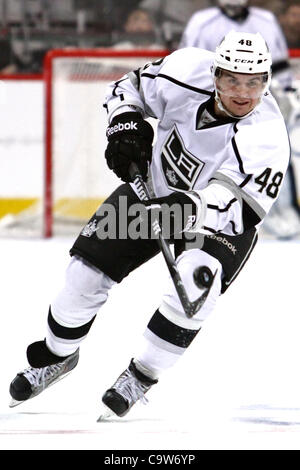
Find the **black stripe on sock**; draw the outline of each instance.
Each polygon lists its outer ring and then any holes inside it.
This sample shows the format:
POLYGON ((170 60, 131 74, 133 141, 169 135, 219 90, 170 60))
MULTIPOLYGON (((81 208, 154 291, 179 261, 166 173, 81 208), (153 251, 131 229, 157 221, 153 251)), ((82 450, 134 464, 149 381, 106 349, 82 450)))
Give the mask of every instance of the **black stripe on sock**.
POLYGON ((190 344, 197 334, 199 330, 192 330, 180 327, 176 325, 170 321, 165 317, 157 310, 154 314, 150 321, 148 325, 149 330, 157 336, 165 341, 182 348, 187 348, 190 344))
POLYGON ((85 336, 89 331, 96 317, 96 315, 87 323, 79 327, 70 328, 59 325, 53 317, 51 311, 50 307, 48 317, 48 324, 52 333, 57 337, 69 340, 75 339, 79 339, 85 336))

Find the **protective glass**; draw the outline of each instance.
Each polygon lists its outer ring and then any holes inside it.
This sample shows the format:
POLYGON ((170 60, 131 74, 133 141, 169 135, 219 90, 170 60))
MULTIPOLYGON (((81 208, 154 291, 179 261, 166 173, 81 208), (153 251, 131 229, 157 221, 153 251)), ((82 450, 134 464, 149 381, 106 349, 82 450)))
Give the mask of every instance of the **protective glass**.
POLYGON ((249 99, 256 99, 261 97, 265 90, 268 82, 268 73, 254 74, 239 74, 224 70, 221 70, 215 78, 215 87, 219 95, 249 99))

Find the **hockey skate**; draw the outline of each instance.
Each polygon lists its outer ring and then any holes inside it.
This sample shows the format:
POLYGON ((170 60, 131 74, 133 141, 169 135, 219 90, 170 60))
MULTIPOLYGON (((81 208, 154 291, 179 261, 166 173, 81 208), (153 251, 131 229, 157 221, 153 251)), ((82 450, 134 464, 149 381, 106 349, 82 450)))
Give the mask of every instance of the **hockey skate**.
POLYGON ((30 366, 18 374, 11 383, 9 391, 12 399, 9 405, 10 407, 14 407, 38 395, 47 388, 65 377, 74 369, 78 362, 79 358, 79 348, 72 354, 64 358, 55 355, 49 351, 44 341, 40 341, 30 345, 27 351, 27 355, 30 366))
POLYGON ((159 381, 150 378, 145 375, 137 368, 132 358, 129 366, 119 377, 112 387, 105 392, 102 398, 102 401, 104 405, 104 410, 98 420, 98 421, 102 421, 108 418, 116 415, 122 417, 128 413, 128 412, 136 402, 140 400, 145 405, 148 401, 145 395, 151 387, 159 381))

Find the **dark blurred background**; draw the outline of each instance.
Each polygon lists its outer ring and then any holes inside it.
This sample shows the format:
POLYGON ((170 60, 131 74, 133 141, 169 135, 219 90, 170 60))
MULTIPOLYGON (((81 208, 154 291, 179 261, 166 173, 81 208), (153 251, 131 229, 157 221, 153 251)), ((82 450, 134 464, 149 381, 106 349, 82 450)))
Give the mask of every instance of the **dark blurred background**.
MULTIPOLYGON (((48 49, 69 47, 90 48, 100 47, 111 48, 167 48, 171 50, 176 49, 184 28, 193 13, 200 9, 215 5, 215 1, 205 0, 67 0, 0 0, 0 71, 5 74, 14 73, 38 73, 42 71, 43 58, 48 49)), ((252 0, 250 5, 268 9, 274 13, 280 22, 290 48, 300 48, 300 0, 252 0)))

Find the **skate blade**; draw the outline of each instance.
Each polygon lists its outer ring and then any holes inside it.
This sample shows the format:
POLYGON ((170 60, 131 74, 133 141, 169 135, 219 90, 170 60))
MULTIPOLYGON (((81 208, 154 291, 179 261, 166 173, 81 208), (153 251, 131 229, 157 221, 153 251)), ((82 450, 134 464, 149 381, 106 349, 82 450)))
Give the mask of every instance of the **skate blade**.
POLYGON ((97 418, 97 422, 102 422, 108 420, 113 417, 114 418, 118 416, 109 408, 106 405, 102 404, 102 412, 98 419, 97 418))
POLYGON ((9 404, 9 408, 13 408, 23 403, 24 403, 25 400, 21 401, 16 400, 12 398, 9 404))
POLYGON ((28 399, 19 401, 13 398, 11 398, 11 400, 9 404, 9 408, 13 408, 39 395, 50 387, 66 377, 71 373, 73 369, 71 369, 71 370, 65 373, 64 375, 60 376, 46 387, 46 388, 35 395, 29 397, 28 399))

